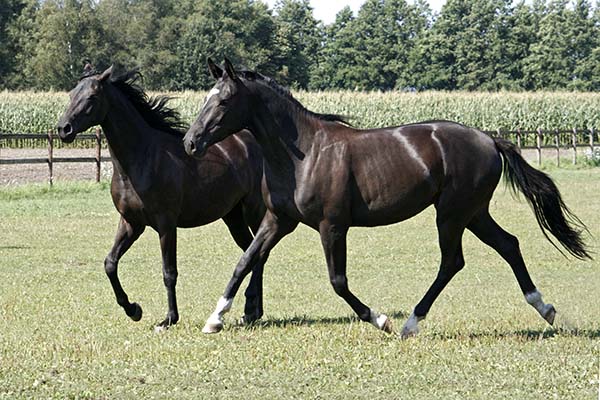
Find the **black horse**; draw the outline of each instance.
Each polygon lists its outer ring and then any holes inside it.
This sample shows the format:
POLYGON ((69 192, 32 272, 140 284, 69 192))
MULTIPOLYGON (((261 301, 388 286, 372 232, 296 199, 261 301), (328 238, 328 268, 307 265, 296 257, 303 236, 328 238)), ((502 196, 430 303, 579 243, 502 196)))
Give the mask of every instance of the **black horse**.
MULTIPOLYGON (((255 233, 265 212, 265 208, 260 191, 263 159, 261 149, 248 131, 242 131, 223 141, 197 160, 188 156, 181 145, 183 126, 175 111, 167 107, 165 97, 149 98, 135 82, 139 75, 135 70, 113 78, 112 67, 101 73, 89 70, 70 93, 70 103, 58 126, 58 132, 63 142, 72 142, 78 133, 100 123, 106 136, 114 168, 111 187, 112 200, 121 216, 114 245, 105 260, 105 269, 119 304, 130 318, 137 322, 142 316, 142 308, 136 303, 130 303, 119 281, 117 271, 118 261, 149 225, 159 234, 163 265, 163 275, 168 297, 168 312, 165 320, 156 325, 158 331, 178 322, 179 317, 175 290, 177 277, 176 256, 176 228, 201 226, 222 218, 238 246, 246 251, 253 238, 249 226, 255 233)), ((248 288, 245 319, 250 322, 262 316, 262 265, 254 271, 248 288)))
POLYGON ((526 299, 548 323, 553 324, 556 309, 550 304, 545 304, 527 272, 516 238, 502 229, 489 214, 489 203, 503 170, 507 180, 527 198, 543 232, 549 231, 568 252, 579 258, 590 257, 580 236, 584 226, 566 207, 553 181, 545 174, 529 166, 512 143, 490 137, 479 131, 453 122, 435 121, 381 129, 358 130, 350 127, 338 116, 313 113, 305 108, 272 79, 251 71, 236 72, 230 62, 226 60, 224 72, 209 60, 209 67, 217 81, 210 98, 185 136, 184 144, 188 153, 200 157, 214 144, 243 128, 250 130, 262 147, 265 157, 263 189, 268 210, 252 243, 241 259, 216 309, 205 325, 204 332, 218 332, 223 326, 222 315, 229 310, 242 280, 254 266, 262 265, 275 245, 301 222, 319 231, 333 288, 352 308, 360 318, 387 332, 393 331, 389 319, 366 306, 349 290, 346 274, 346 236, 350 226, 374 226, 394 223, 410 218, 433 203, 437 212, 436 221, 442 258, 438 275, 405 324, 402 337, 418 333, 418 321, 424 319, 434 301, 456 273, 463 267, 462 237, 465 227, 494 249, 510 264, 526 299))

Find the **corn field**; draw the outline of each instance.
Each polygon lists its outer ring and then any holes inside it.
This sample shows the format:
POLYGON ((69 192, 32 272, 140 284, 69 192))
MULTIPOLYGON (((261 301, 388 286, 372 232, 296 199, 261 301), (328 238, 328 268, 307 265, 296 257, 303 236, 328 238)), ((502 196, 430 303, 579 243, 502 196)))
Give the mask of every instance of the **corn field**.
MULTIPOLYGON (((293 95, 308 108, 316 112, 340 114, 348 117, 353 125, 364 128, 390 126, 435 119, 451 120, 484 130, 502 130, 569 129, 576 127, 580 129, 600 128, 600 94, 594 93, 554 92, 525 93, 437 92, 407 93, 391 92, 385 93, 340 91, 336 92, 297 92, 293 95)), ((0 133, 44 133, 56 125, 68 102, 68 94, 63 92, 38 93, 32 92, 6 92, 0 92, 0 133)), ((184 121, 191 124, 203 103, 205 93, 201 92, 166 93, 173 98, 171 105, 179 111, 184 121)))

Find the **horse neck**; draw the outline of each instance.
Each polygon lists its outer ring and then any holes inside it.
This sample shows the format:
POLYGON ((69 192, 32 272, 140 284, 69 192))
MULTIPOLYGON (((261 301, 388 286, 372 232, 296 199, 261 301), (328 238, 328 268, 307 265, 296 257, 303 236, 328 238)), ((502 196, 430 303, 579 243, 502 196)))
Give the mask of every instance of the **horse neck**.
POLYGON ((104 121, 101 125, 105 134, 107 141, 115 167, 122 173, 130 175, 135 165, 139 165, 136 161, 140 155, 148 155, 146 150, 151 143, 157 139, 158 135, 155 134, 155 130, 144 120, 140 114, 126 97, 116 88, 110 87, 107 94, 110 105, 107 115, 104 121))
POLYGON ((312 145, 314 135, 320 125, 316 118, 310 115, 307 111, 300 108, 289 100, 276 93, 271 88, 261 87, 256 89, 254 96, 259 100, 251 103, 254 105, 251 111, 252 117, 249 128, 256 138, 263 150, 266 159, 274 168, 287 170, 295 164, 303 159, 312 145), (273 96, 279 97, 273 102, 273 96))

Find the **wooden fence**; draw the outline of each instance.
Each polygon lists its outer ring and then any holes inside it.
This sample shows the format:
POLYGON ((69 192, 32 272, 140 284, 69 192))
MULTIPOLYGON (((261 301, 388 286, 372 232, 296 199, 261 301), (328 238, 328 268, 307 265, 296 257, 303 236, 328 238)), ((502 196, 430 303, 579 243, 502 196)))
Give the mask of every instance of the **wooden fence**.
MULTIPOLYGON (((515 142, 520 149, 531 149, 536 151, 538 166, 542 161, 542 150, 547 149, 555 151, 556 163, 560 167, 561 153, 566 151, 571 153, 572 164, 577 164, 578 148, 584 148, 588 150, 592 157, 595 155, 596 145, 598 141, 598 133, 593 129, 563 129, 545 130, 539 129, 532 131, 523 130, 509 131, 497 130, 484 132, 493 137, 499 137, 515 142)), ((95 140, 95 157, 53 157, 55 135, 52 129, 46 134, 12 134, 0 133, 0 148, 9 141, 34 140, 47 140, 48 157, 44 158, 0 159, 0 164, 28 164, 47 163, 49 168, 49 184, 53 184, 53 163, 65 163, 94 162, 96 166, 96 181, 100 181, 101 162, 110 161, 111 157, 103 157, 101 153, 102 149, 102 142, 104 137, 100 128, 96 128, 95 133, 78 135, 75 140, 95 140)))
POLYGON ((32 158, 10 159, 0 158, 0 165, 5 164, 36 164, 47 163, 49 170, 49 184, 53 185, 53 167, 55 163, 87 163, 92 162, 96 164, 96 182, 100 182, 101 168, 101 162, 111 161, 111 157, 102 157, 102 142, 104 138, 100 128, 96 128, 94 134, 85 134, 77 135, 76 140, 80 141, 91 140, 95 142, 94 148, 95 152, 94 157, 54 157, 54 141, 55 139, 54 130, 49 130, 47 134, 14 134, 0 133, 0 148, 2 148, 2 143, 13 140, 47 140, 47 157, 43 158, 32 158))

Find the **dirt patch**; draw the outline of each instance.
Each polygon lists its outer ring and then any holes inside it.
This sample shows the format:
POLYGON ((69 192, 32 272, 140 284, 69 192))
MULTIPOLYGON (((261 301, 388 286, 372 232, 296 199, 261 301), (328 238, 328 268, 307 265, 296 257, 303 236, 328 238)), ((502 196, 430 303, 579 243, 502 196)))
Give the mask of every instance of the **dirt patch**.
MULTIPOLYGON (((47 162, 36 164, 0 164, 0 186, 8 186, 19 185, 30 183, 49 182, 49 167, 47 162)), ((68 180, 96 180, 96 162, 62 163, 53 162, 53 182, 68 180)), ((2 148, 0 151, 0 159, 4 160, 11 159, 47 159, 48 153, 46 149, 18 149, 2 148)), ((54 157, 66 158, 83 157, 95 157, 95 149, 54 149, 54 157)), ((111 176, 112 172, 112 163, 104 161, 101 165, 101 178, 105 179, 111 176)), ((102 155, 104 157, 108 156, 108 150, 103 150, 102 155)))

